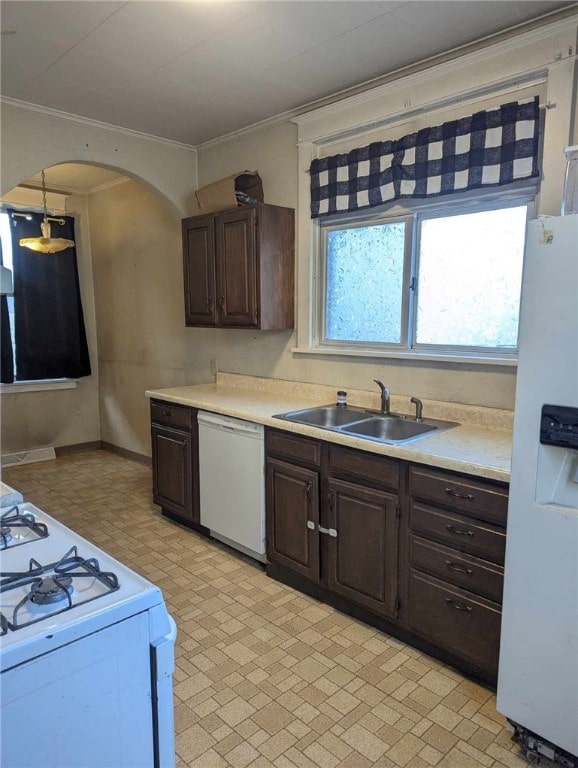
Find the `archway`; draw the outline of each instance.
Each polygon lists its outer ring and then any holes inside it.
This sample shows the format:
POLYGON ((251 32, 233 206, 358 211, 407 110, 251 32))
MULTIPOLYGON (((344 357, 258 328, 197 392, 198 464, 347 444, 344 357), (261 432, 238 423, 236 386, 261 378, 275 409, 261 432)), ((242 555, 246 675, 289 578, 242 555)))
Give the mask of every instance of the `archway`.
MULTIPOLYGON (((39 392, 10 392, 3 415, 3 453, 82 444, 106 443, 142 456, 150 454, 148 402, 144 394, 146 389, 183 384, 186 355, 186 334, 183 315, 182 262, 180 223, 181 213, 175 205, 135 173, 126 173, 106 163, 62 163, 46 168, 47 188, 72 192, 65 212, 75 215, 75 233, 82 299, 93 373, 89 378, 77 380, 75 388, 39 392), (100 171, 109 180, 91 189, 87 183, 84 195, 78 184, 59 183, 54 174, 77 173, 77 182, 84 169, 87 175, 100 171)), ((36 187, 39 181, 33 175, 23 180, 36 187)), ((30 206, 38 209, 41 197, 36 189, 37 203, 30 206)))

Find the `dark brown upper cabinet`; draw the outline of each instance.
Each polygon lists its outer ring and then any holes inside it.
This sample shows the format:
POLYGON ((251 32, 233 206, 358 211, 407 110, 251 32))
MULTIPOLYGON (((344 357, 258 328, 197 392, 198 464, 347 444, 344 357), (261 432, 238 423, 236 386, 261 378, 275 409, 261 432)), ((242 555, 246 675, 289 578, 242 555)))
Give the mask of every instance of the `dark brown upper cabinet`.
POLYGON ((187 326, 230 327, 269 330, 293 329, 294 322, 294 210, 261 203, 255 205, 184 219, 182 225, 184 270, 185 318, 187 326))

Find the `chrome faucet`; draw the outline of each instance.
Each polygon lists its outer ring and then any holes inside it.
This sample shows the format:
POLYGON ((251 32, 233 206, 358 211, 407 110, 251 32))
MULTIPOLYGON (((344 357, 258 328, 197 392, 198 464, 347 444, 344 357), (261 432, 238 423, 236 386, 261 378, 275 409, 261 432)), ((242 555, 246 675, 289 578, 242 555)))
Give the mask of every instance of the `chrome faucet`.
POLYGON ((415 404, 416 408, 416 412, 415 421, 418 422, 423 422, 422 412, 423 414, 423 404, 420 399, 416 397, 411 397, 411 403, 415 404))
POLYGON ((380 380, 373 380, 380 388, 381 392, 381 407, 380 411, 381 415, 390 415, 390 389, 383 384, 380 380))

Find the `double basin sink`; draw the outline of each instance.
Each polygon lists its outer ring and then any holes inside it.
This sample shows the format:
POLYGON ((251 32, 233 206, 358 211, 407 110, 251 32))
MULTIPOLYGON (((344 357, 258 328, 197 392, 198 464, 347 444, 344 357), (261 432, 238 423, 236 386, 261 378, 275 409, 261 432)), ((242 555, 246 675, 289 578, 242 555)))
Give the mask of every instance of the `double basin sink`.
POLYGON ((408 416, 390 413, 386 414, 348 406, 326 405, 274 415, 275 418, 337 432, 359 438, 387 444, 403 444, 459 425, 458 423, 431 419, 416 420, 408 416))

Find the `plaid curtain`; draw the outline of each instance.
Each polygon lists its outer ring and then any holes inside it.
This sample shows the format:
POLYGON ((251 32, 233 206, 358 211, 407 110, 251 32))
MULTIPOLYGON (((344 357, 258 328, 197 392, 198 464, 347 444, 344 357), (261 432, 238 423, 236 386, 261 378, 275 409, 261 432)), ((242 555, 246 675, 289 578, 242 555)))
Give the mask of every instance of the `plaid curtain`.
POLYGON ((348 153, 314 160, 311 165, 311 218, 368 209, 401 198, 427 198, 486 187, 505 185, 523 179, 538 177, 539 121, 539 96, 526 100, 510 102, 499 107, 418 131, 393 141, 376 142, 348 153))

